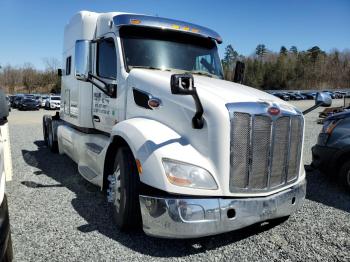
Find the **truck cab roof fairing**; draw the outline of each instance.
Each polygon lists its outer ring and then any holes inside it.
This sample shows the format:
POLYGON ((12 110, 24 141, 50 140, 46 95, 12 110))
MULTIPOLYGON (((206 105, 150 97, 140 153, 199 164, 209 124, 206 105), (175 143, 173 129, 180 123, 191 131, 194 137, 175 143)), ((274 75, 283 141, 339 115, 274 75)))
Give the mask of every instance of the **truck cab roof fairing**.
POLYGON ((159 28, 170 30, 179 31, 186 33, 198 35, 209 38, 215 39, 217 43, 222 44, 222 39, 220 35, 214 31, 208 28, 193 24, 181 21, 158 17, 148 16, 144 15, 128 14, 121 14, 113 17, 114 24, 118 27, 122 26, 129 25, 159 28))

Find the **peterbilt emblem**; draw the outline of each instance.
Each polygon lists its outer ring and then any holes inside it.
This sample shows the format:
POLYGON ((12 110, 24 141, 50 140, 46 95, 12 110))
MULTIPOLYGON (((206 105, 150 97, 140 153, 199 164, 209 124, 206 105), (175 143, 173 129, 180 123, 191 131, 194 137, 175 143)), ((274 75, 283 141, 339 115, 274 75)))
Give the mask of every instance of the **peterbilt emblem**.
POLYGON ((269 107, 267 111, 270 115, 275 116, 279 114, 280 114, 280 109, 278 107, 272 106, 273 107, 269 107))

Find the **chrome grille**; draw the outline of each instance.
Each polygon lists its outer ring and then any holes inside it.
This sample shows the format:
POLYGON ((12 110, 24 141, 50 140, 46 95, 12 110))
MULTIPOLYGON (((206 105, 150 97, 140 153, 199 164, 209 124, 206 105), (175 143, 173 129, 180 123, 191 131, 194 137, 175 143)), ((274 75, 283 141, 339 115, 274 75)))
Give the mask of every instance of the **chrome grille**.
POLYGON ((303 127, 303 118, 299 115, 283 115, 279 117, 272 117, 268 115, 237 112, 231 112, 231 130, 230 163, 230 192, 246 192, 255 191, 262 192, 281 187, 296 180, 298 176, 299 169, 303 127))

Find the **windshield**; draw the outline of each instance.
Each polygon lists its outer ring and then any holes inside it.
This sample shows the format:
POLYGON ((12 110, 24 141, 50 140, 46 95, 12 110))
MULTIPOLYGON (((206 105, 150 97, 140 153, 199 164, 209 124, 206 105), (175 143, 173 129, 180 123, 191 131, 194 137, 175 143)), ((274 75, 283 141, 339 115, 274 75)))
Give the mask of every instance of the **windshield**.
POLYGON ((216 46, 215 41, 210 39, 186 34, 179 32, 167 31, 156 29, 129 27, 122 27, 120 31, 123 47, 126 67, 129 71, 133 68, 145 68, 165 70, 177 70, 196 74, 200 74, 223 79, 222 69, 216 46))
POLYGON ((51 97, 51 100, 60 100, 60 97, 51 97))

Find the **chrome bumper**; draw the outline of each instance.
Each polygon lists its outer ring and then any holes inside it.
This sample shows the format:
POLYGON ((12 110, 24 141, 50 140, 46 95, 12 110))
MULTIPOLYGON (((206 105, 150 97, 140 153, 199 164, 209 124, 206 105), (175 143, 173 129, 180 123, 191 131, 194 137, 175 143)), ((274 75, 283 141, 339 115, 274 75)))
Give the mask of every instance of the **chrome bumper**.
POLYGON ((192 238, 213 235, 238 229, 260 222, 291 215, 302 205, 306 192, 306 183, 304 179, 302 182, 284 191, 266 197, 246 198, 234 198, 230 199, 218 198, 165 198, 153 197, 141 195, 140 200, 141 211, 143 223, 143 230, 148 235, 167 238, 192 238))

